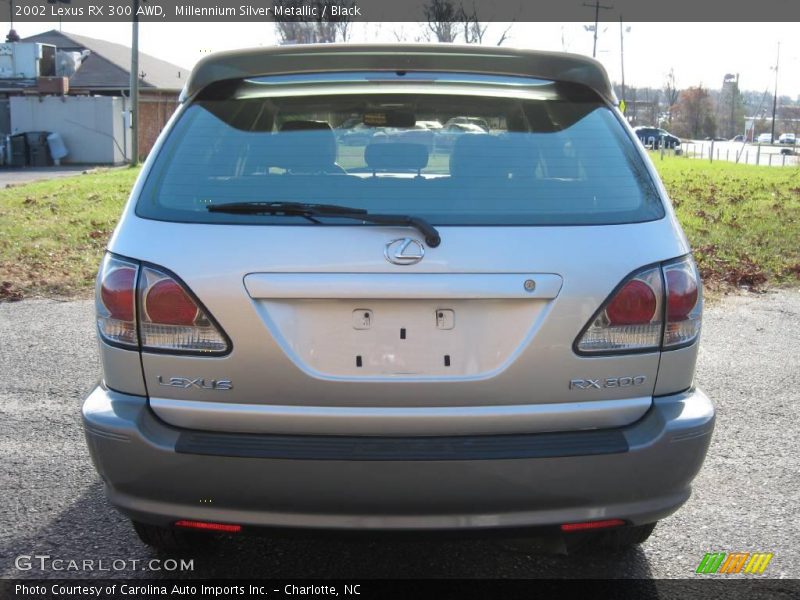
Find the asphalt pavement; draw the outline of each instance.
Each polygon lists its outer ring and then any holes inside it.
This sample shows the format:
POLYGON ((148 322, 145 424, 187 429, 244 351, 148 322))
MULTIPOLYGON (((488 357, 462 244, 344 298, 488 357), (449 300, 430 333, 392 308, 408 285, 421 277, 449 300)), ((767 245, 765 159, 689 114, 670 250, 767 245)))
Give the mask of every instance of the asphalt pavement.
POLYGON ((0 188, 29 183, 37 181, 78 175, 96 170, 96 167, 89 165, 64 165, 62 166, 34 167, 4 167, 0 168, 0 188))
MULTIPOLYGON (((706 310, 697 380, 718 407, 718 422, 706 463, 695 483, 693 497, 679 512, 660 523, 650 540, 640 547, 620 553, 585 557, 554 554, 551 546, 499 540, 374 541, 370 540, 237 538, 222 541, 213 554, 193 554, 193 570, 182 574, 191 577, 349 578, 462 577, 495 578, 578 577, 692 577, 705 552, 761 551, 775 553, 764 576, 800 578, 798 533, 800 421, 800 289, 726 297, 706 310)), ((180 574, 139 570, 157 555, 138 541, 128 521, 106 502, 100 481, 91 464, 81 430, 79 409, 83 397, 99 377, 100 369, 93 328, 92 302, 30 300, 16 303, 0 303, 0 492, 0 577, 154 577, 180 574), (123 569, 80 571, 41 569, 16 557, 47 554, 54 560, 94 561, 95 569, 116 559, 125 561, 123 569)))

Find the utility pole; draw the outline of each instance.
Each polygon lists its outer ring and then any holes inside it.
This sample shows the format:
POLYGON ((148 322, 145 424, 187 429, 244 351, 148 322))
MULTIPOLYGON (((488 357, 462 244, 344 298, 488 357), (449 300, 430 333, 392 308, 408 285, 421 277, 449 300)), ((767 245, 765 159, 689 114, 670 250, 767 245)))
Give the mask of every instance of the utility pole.
POLYGON ((594 41, 592 58, 596 58, 597 37, 598 29, 599 15, 599 11, 601 8, 605 10, 611 10, 614 6, 605 6, 600 4, 599 0, 594 0, 596 1, 592 4, 583 3, 583 6, 593 8, 595 9, 594 41))
POLYGON ((620 49, 621 71, 621 83, 622 101, 624 107, 625 97, 625 86, 624 63, 624 42, 623 23, 623 19, 620 13, 620 49))
POLYGON ((732 87, 731 110, 731 127, 732 137, 736 136, 735 113, 735 108, 738 92, 739 73, 737 73, 734 81, 732 87))
POLYGON ((131 61, 130 76, 130 94, 129 92, 131 127, 131 146, 132 150, 131 165, 137 167, 139 160, 138 128, 139 112, 139 79, 138 75, 139 71, 138 42, 139 35, 138 26, 138 14, 139 0, 133 0, 131 61))
POLYGON ((771 133, 772 143, 776 142, 775 141, 775 123, 777 107, 778 79, 778 75, 780 52, 780 42, 778 42, 777 51, 777 56, 775 70, 775 82, 773 104, 771 133))

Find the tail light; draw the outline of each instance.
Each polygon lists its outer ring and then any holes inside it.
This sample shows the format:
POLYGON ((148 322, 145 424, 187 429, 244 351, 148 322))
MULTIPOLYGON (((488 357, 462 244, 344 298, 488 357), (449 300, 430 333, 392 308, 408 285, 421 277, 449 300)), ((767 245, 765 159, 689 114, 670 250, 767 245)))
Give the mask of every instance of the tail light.
POLYGON ((664 266, 664 272, 667 296, 666 322, 663 345, 665 349, 677 347, 692 343, 698 336, 701 328, 702 304, 702 289, 696 267, 693 260, 689 257, 677 261, 664 266))
POLYGON ((98 278, 97 299, 98 326, 101 337, 107 342, 148 351, 218 355, 226 353, 231 349, 228 339, 209 314, 177 277, 157 267, 143 265, 108 254, 105 259, 98 278))
POLYGON ((595 316, 577 344, 578 353, 630 352, 657 349, 660 345, 663 326, 663 286, 659 267, 653 267, 634 275, 622 284, 595 316))
POLYGON ((138 340, 135 310, 135 297, 136 283, 139 265, 107 254, 104 259, 97 279, 96 292, 96 310, 98 330, 102 338, 109 343, 126 347, 138 348, 138 340))
POLYGON ((148 266, 142 268, 139 284, 140 322, 140 330, 142 349, 147 350, 217 354, 225 353, 228 349, 227 339, 205 311, 176 278, 160 270, 148 266))
POLYGON ((700 282, 696 267, 690 256, 678 260, 647 268, 631 275, 621 284, 593 317, 576 341, 575 347, 578 354, 624 353, 652 351, 676 348, 693 342, 699 336, 702 308, 702 295, 700 282))

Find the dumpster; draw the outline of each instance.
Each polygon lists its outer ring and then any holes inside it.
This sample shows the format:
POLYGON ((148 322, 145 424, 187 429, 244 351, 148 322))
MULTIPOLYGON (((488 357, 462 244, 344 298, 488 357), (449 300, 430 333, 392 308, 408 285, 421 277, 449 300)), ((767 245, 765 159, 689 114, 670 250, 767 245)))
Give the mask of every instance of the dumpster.
POLYGON ((8 165, 12 167, 23 167, 27 165, 28 157, 28 151, 26 135, 24 133, 9 136, 8 165))
POLYGON ((41 167, 52 165, 52 161, 47 139, 50 132, 34 131, 36 132, 26 132, 26 137, 28 149, 28 166, 41 167))

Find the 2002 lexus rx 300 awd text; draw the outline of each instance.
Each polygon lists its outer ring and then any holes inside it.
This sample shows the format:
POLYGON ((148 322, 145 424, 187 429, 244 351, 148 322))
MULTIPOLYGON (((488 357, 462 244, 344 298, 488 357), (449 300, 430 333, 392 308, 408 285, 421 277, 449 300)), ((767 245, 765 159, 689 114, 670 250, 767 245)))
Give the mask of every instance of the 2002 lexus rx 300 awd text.
POLYGON ((606 545, 636 544, 686 501, 709 444, 714 421, 713 405, 693 383, 702 307, 699 275, 659 178, 619 111, 606 73, 595 60, 566 54, 445 45, 286 47, 213 55, 200 62, 186 84, 181 104, 144 165, 100 269, 95 300, 104 379, 85 401, 83 415, 88 446, 111 503, 130 518, 144 542, 165 548, 196 540, 202 531, 243 531, 268 528, 380 531, 559 531, 606 545), (343 123, 361 123, 369 134, 342 144, 333 132, 343 123), (433 125, 460 116, 488 125, 455 133, 433 125))

